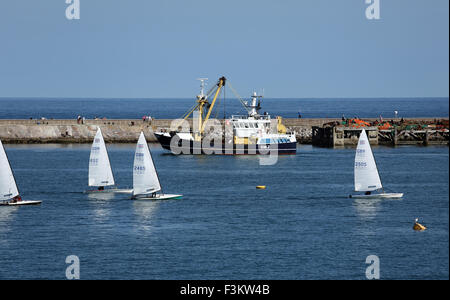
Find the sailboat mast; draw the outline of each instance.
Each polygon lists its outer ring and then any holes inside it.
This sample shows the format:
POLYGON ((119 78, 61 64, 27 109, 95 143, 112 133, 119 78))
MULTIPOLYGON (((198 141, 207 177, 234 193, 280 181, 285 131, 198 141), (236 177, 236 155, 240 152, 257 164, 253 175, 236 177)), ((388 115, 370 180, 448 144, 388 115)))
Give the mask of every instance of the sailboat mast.
MULTIPOLYGON (((160 180, 158 172, 156 167, 154 166, 155 172, 157 176, 158 182, 161 188, 161 193, 164 194, 163 191, 163 190, 160 180)), ((147 141, 146 144, 147 142, 147 147, 149 151, 151 159, 152 159, 153 163, 153 165, 155 165, 153 158, 152 153, 149 148, 148 145, 147 141)))
POLYGON ((20 196, 20 191, 18 185, 17 187, 17 183, 13 169, 11 167, 10 161, 7 153, 4 148, 3 144, 1 144, 7 160, 10 167, 10 168, 14 182, 14 183, 16 186, 17 191, 20 196))
POLYGON ((105 143, 103 135, 102 133, 102 137, 105 147, 106 151, 106 155, 108 159, 109 164, 110 164, 112 179, 114 182, 114 186, 116 186, 114 178, 114 175, 112 171, 111 161, 109 155, 108 150, 106 146, 106 141, 105 143))
MULTIPOLYGON (((374 160, 377 173, 378 173, 379 181, 380 179, 381 188, 383 191, 384 194, 384 188, 382 184, 381 179, 380 173, 378 169, 378 165, 374 154, 372 148, 371 148, 372 156, 374 160)), ((369 144, 370 148, 370 141, 368 131, 367 133, 367 140, 369 144)))

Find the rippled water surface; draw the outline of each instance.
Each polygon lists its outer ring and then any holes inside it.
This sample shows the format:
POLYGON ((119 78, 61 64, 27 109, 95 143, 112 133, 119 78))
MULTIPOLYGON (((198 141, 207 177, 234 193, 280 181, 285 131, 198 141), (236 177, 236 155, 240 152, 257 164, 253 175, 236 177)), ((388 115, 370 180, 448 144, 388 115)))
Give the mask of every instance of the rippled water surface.
MULTIPOLYGON (((81 279, 365 279, 367 255, 379 255, 381 279, 449 279, 449 251, 449 153, 448 147, 373 147, 383 183, 387 191, 406 193, 402 200, 354 200, 347 198, 353 187, 353 169, 354 149, 326 149, 299 145, 297 156, 281 156, 276 165, 260 167, 258 156, 172 156, 157 147, 151 147, 164 192, 184 194, 183 199, 160 202, 131 201, 124 195, 95 198, 82 193, 86 187, 90 145, 5 145, 20 189, 25 200, 43 200, 41 207, 0 207, 0 279, 23 279, 34 278, 65 279, 66 256, 77 255, 81 260, 81 279), (424 232, 414 232, 411 227, 416 216, 429 228, 424 232), (267 190, 256 190, 255 185, 267 185, 267 190)), ((108 145, 116 181, 120 187, 131 187, 134 145, 108 145)))

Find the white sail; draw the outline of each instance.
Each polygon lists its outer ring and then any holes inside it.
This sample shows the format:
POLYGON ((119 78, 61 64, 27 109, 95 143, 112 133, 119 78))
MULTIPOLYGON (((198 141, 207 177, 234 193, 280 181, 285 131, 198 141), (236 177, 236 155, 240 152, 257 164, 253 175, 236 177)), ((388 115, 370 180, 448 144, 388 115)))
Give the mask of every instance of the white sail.
POLYGON ((365 130, 363 129, 360 136, 357 147, 355 156, 354 175, 355 187, 355 191, 373 191, 382 188, 381 182, 374 157, 365 130))
POLYGON ((7 157, 2 143, 0 139, 0 201, 8 200, 13 198, 19 195, 18 189, 7 157))
POLYGON ((115 184, 113 175, 107 151, 105 143, 100 128, 98 128, 97 132, 92 145, 91 149, 89 165, 89 186, 110 186, 115 184))
POLYGON ((159 179, 154 165, 152 157, 149 150, 147 142, 143 133, 141 132, 136 148, 133 170, 133 195, 142 195, 157 192, 161 190, 159 179))

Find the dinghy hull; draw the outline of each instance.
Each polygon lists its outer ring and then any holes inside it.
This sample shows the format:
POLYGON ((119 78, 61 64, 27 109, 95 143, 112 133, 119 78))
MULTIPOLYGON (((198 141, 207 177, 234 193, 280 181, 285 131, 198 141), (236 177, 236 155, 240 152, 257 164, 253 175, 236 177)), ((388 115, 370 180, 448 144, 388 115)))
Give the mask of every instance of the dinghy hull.
POLYGON ((131 199, 134 200, 140 200, 138 201, 145 200, 152 200, 156 201, 163 200, 172 200, 181 199, 182 197, 182 195, 169 194, 159 194, 154 197, 148 196, 141 195, 143 196, 136 196, 131 199))
POLYGON ((130 194, 134 191, 131 189, 107 189, 103 190, 88 190, 83 193, 90 194, 108 194, 112 193, 123 194, 130 194))
POLYGON ((373 199, 388 198, 390 199, 401 198, 403 197, 403 193, 382 193, 378 194, 374 194, 368 195, 360 194, 352 195, 348 196, 351 198, 358 199, 373 199))
POLYGON ((28 206, 35 205, 39 205, 43 202, 41 201, 18 201, 20 202, 8 203, 1 203, 0 206, 25 206, 30 205, 28 206))

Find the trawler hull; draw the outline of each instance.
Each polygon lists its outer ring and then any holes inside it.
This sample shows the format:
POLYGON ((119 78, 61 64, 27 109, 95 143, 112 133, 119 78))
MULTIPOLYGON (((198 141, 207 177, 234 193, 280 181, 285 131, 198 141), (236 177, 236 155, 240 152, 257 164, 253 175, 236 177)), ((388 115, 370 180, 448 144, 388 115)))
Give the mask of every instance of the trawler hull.
POLYGON ((275 153, 278 155, 296 155, 297 142, 293 142, 278 144, 272 144, 254 145, 250 148, 248 144, 235 145, 237 144, 227 145, 222 142, 221 148, 207 147, 202 147, 193 141, 191 140, 179 140, 179 147, 178 151, 172 150, 171 145, 172 136, 165 133, 155 133, 156 138, 163 148, 170 151, 174 154, 179 155, 179 154, 196 155, 212 155, 210 154, 219 155, 274 155, 275 153), (181 145, 187 145, 184 147, 181 145))

